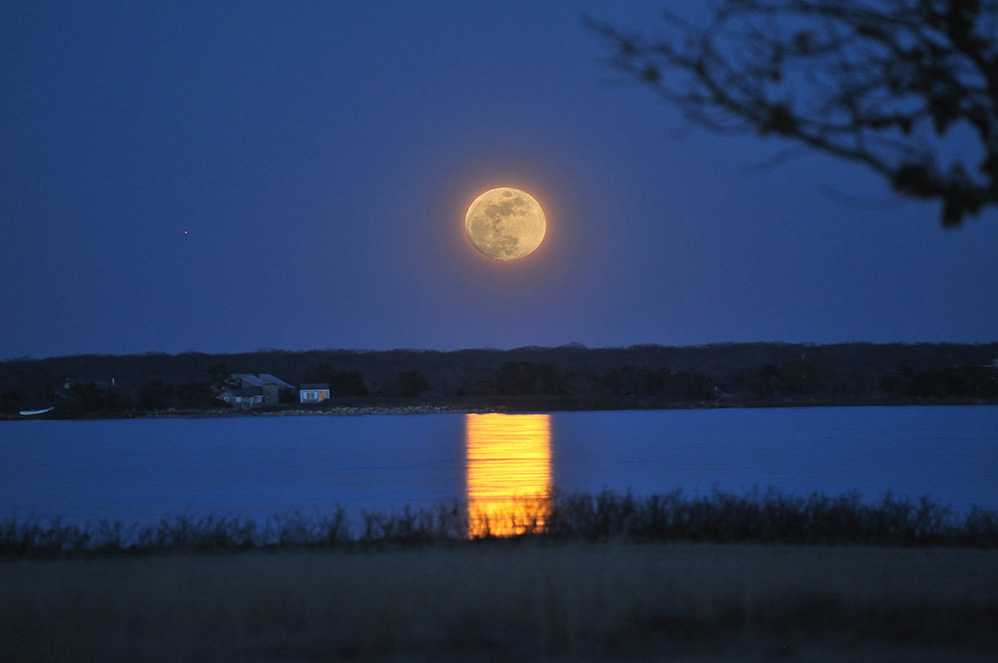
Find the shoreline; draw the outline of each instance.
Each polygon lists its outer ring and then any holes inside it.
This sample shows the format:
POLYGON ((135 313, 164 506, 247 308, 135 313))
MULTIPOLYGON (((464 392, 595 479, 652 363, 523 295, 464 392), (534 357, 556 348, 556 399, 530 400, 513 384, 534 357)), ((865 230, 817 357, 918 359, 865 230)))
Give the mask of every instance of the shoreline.
POLYGON ((910 548, 968 548, 998 550, 998 511, 975 507, 962 513, 924 498, 895 497, 889 491, 881 498, 863 500, 858 493, 794 495, 771 489, 740 494, 717 492, 707 495, 686 495, 679 489, 638 497, 629 492, 568 493, 552 489, 550 493, 506 499, 501 510, 482 509, 461 498, 429 505, 375 510, 339 505, 327 513, 306 514, 300 511, 254 516, 217 514, 164 516, 130 523, 109 518, 81 521, 54 516, 0 516, 0 558, 138 556, 154 553, 232 552, 254 550, 356 550, 467 544, 502 541, 545 545, 569 542, 627 541, 641 544, 685 542, 727 544, 879 546, 910 548))
POLYGON ((56 408, 50 411, 33 415, 24 415, 17 412, 0 414, 0 421, 133 419, 152 418, 199 418, 301 416, 351 416, 372 415, 453 414, 588 412, 674 410, 814 408, 827 407, 929 407, 998 405, 995 401, 980 399, 834 399, 784 400, 777 402, 728 402, 714 401, 692 402, 619 402, 609 406, 591 406, 571 400, 544 398, 521 398, 499 399, 494 398, 484 401, 399 403, 374 400, 368 403, 337 404, 326 407, 316 406, 301 407, 297 404, 243 409, 211 408, 207 409, 128 410, 84 413, 65 413, 56 408))

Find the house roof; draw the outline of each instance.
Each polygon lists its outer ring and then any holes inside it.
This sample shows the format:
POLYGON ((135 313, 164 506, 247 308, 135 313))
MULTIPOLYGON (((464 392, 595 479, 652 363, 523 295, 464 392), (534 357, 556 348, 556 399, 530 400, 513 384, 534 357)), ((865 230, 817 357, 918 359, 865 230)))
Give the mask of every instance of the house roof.
POLYGON ((232 375, 232 378, 239 381, 241 384, 253 386, 257 387, 265 385, 276 385, 280 388, 294 389, 294 386, 270 374, 263 373, 258 375, 250 374, 237 373, 232 375))
POLYGON ((300 390, 327 390, 330 388, 328 383, 308 383, 301 385, 300 390))
POLYGON ((262 387, 248 387, 246 388, 242 388, 228 389, 220 393, 218 397, 221 397, 227 394, 231 396, 249 397, 256 396, 262 396, 263 392, 262 387))
POLYGON ((293 389, 293 385, 286 382, 270 374, 263 373, 259 374, 259 378, 262 384, 274 384, 282 388, 286 388, 293 389))

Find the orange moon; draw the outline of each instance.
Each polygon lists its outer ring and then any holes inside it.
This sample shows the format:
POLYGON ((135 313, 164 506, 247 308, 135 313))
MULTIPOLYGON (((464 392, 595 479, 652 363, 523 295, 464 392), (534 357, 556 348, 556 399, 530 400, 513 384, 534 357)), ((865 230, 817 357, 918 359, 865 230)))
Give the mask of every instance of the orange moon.
POLYGON ((518 189, 507 187, 501 187, 486 191, 476 198, 469 207, 465 219, 465 230, 468 237, 477 250, 487 257, 499 261, 514 261, 525 257, 535 251, 544 239, 547 224, 544 212, 540 205, 530 194, 518 189))

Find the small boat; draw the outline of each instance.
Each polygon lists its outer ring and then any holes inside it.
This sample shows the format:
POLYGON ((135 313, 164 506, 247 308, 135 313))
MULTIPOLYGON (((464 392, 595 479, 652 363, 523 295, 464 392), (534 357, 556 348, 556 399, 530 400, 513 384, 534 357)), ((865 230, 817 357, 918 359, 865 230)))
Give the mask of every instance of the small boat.
POLYGON ((18 414, 25 416, 30 416, 42 414, 46 413, 50 411, 54 410, 54 406, 48 408, 29 410, 21 410, 18 414))

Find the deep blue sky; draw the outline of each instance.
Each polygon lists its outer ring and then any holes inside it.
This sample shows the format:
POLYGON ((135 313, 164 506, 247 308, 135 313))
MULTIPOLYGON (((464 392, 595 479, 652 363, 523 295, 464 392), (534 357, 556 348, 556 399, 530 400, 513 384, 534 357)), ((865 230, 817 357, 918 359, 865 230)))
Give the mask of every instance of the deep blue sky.
POLYGON ((0 11, 0 325, 0 358, 70 354, 334 348, 503 348, 576 342, 595 347, 649 343, 685 345, 733 341, 936 341, 998 341, 998 213, 991 211, 953 232, 940 228, 937 205, 900 202, 869 172, 818 155, 802 156, 774 169, 757 169, 783 145, 770 139, 717 137, 691 127, 649 92, 623 80, 605 64, 607 49, 578 19, 584 11, 632 27, 655 26, 661 2, 636 2, 617 9, 604 2, 378 2, 210 3, 5 3, 0 11), (549 234, 539 251, 518 263, 494 263, 479 255, 462 234, 464 208, 483 189, 501 185, 524 188, 546 206, 549 234), (846 203, 836 192, 871 201, 894 201, 884 206, 846 203))

